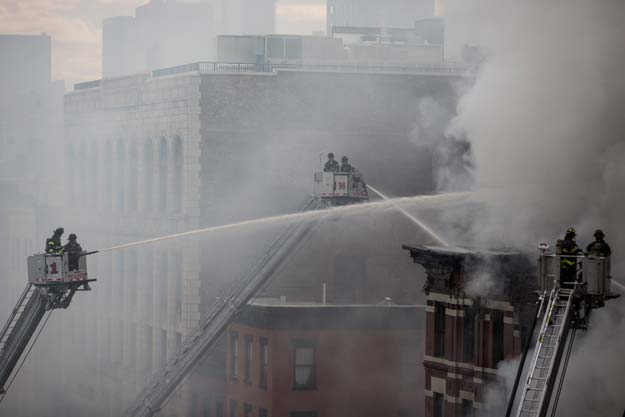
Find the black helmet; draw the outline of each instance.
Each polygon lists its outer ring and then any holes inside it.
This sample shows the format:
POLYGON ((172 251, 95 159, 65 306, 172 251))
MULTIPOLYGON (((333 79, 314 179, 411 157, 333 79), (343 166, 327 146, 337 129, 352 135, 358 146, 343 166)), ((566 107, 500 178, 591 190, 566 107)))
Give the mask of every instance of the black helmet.
POLYGON ((327 157, 331 159, 334 158, 334 154, 331 152, 329 153, 328 153, 327 157))
POLYGON ((73 233, 68 236, 68 240, 75 240, 77 239, 77 235, 73 233))
POLYGON ((348 157, 347 156, 343 156, 342 159, 342 161, 348 161, 348 157))
POLYGON ((58 234, 60 235, 64 233, 64 229, 61 227, 58 228, 54 230, 54 234, 58 234))
POLYGON ((605 236, 604 232, 600 229, 597 229, 594 233, 594 235, 593 236, 598 239, 603 239, 605 236))
POLYGON ((572 227, 568 229, 567 228, 566 235, 567 236, 576 236, 576 230, 572 227))

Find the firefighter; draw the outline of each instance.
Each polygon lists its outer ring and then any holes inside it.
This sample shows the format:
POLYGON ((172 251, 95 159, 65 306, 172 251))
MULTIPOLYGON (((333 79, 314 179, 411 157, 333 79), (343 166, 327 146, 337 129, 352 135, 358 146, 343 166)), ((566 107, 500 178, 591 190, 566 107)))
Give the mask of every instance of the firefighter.
POLYGON ((345 172, 350 173, 356 170, 349 164, 348 159, 346 156, 343 156, 341 160, 342 161, 340 169, 340 172, 345 172))
POLYGON ((83 251, 81 246, 77 241, 77 235, 73 233, 68 236, 68 243, 63 247, 63 251, 68 254, 68 263, 69 271, 79 270, 79 263, 78 263, 80 255, 83 251))
POLYGON ((576 232, 574 228, 570 228, 566 230, 565 238, 560 243, 557 254, 562 256, 560 259, 560 284, 564 287, 566 283, 576 282, 577 278, 577 258, 574 257, 584 253, 578 246, 575 240, 576 232))
POLYGON ((327 154, 328 160, 325 164, 324 169, 325 172, 339 172, 340 168, 339 164, 334 158, 334 154, 332 153, 327 154))
POLYGON ((595 241, 589 244, 586 249, 586 253, 588 256, 607 257, 611 256, 611 249, 609 245, 604 241, 605 235, 601 229, 597 229, 594 234, 595 241))
POLYGON ((46 245, 45 252, 48 254, 63 254, 63 246, 61 241, 61 237, 64 232, 64 228, 60 227, 55 229, 52 236, 46 240, 46 245))

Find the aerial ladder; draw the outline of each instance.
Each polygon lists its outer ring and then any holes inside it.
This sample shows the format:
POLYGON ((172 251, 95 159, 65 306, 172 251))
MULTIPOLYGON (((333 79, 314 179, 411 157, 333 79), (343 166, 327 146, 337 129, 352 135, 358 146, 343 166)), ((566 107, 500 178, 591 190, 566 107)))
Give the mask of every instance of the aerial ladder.
MULTIPOLYGON (((171 394, 203 357, 219 340, 223 333, 241 310, 270 279, 278 268, 297 251, 312 233, 321 220, 318 216, 289 225, 281 232, 265 252, 263 257, 244 278, 229 288, 211 307, 195 332, 185 339, 182 345, 167 363, 163 369, 154 376, 130 407, 124 412, 123 417, 147 417, 157 414, 171 394)), ((314 187, 313 194, 300 211, 317 210, 339 205, 354 204, 368 200, 366 185, 360 172, 343 173, 325 172, 317 172, 314 176, 314 187)))
MULTIPOLYGON (((542 244, 539 262, 538 284, 539 298, 535 323, 542 316, 542 322, 534 345, 533 356, 528 368, 524 385, 521 390, 515 417, 546 417, 551 410, 551 417, 556 415, 559 398, 563 385, 577 329, 587 330, 589 324, 589 315, 592 310, 604 306, 604 301, 619 297, 610 291, 610 259, 596 256, 566 256, 576 259, 577 269, 575 282, 560 282, 560 266, 562 255, 549 254, 547 245, 542 244)), ((516 380, 508 406, 506 417, 510 417, 520 379, 524 369, 524 362, 529 350, 531 338, 531 333, 518 370, 516 380)))
POLYGON ((84 252, 80 254, 67 253, 63 254, 37 254, 29 257, 27 261, 28 267, 28 282, 0 333, 0 401, 2 401, 26 359, 36 340, 43 330, 48 319, 41 323, 47 311, 49 315, 55 309, 67 309, 77 291, 90 291, 88 283, 96 280, 88 277, 86 256, 96 252, 84 252), (78 263, 69 257, 78 256, 78 263), (28 344, 37 332, 32 344, 28 344))

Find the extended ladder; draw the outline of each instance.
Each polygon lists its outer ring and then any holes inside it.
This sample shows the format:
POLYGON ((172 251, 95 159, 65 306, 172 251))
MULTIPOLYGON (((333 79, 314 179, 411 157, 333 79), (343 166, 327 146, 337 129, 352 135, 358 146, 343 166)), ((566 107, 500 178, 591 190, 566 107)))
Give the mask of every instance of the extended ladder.
POLYGON ((558 373, 571 322, 572 308, 574 289, 556 288, 551 291, 540 332, 537 339, 533 358, 529 369, 525 386, 523 390, 516 417, 545 417, 549 408, 551 397, 558 373))
MULTIPOLYGON (((315 218, 310 220, 305 220, 287 227, 270 246, 262 259, 245 278, 228 289, 212 306, 201 323, 197 331, 185 339, 182 345, 162 370, 155 375, 138 397, 136 401, 123 413, 125 417, 143 417, 152 416, 158 412, 171 394, 204 355, 218 340, 227 327, 235 318, 239 311, 265 284, 284 261, 288 259, 310 234, 318 223, 319 219, 315 218)), ((325 207, 322 201, 313 197, 305 205, 302 211, 312 210, 325 207)))
POLYGON ((12 373, 22 354, 44 315, 46 308, 46 300, 42 295, 40 289, 34 286, 29 283, 24 290, 10 316, 0 334, 0 394, 4 394, 9 387, 5 385, 12 373))

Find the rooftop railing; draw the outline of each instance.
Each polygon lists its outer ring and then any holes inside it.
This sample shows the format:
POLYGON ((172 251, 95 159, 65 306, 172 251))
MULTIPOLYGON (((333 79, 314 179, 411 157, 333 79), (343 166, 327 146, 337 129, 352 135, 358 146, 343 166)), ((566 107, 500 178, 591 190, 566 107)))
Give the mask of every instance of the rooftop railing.
MULTIPOLYGON (((421 75, 436 75, 459 76, 470 74, 470 68, 464 65, 448 64, 404 65, 382 65, 375 63, 317 63, 313 62, 269 64, 216 62, 197 62, 172 67, 154 70, 151 74, 153 78, 193 72, 201 74, 220 73, 271 73, 281 70, 300 70, 338 72, 352 72, 401 73, 421 75)), ((75 91, 100 87, 101 79, 73 85, 75 91)))
POLYGON ((271 64, 239 63, 213 62, 198 62, 196 63, 188 64, 156 70, 152 71, 152 77, 158 77, 172 75, 182 73, 194 72, 203 73, 236 72, 255 72, 260 73, 273 72, 273 68, 271 64))

